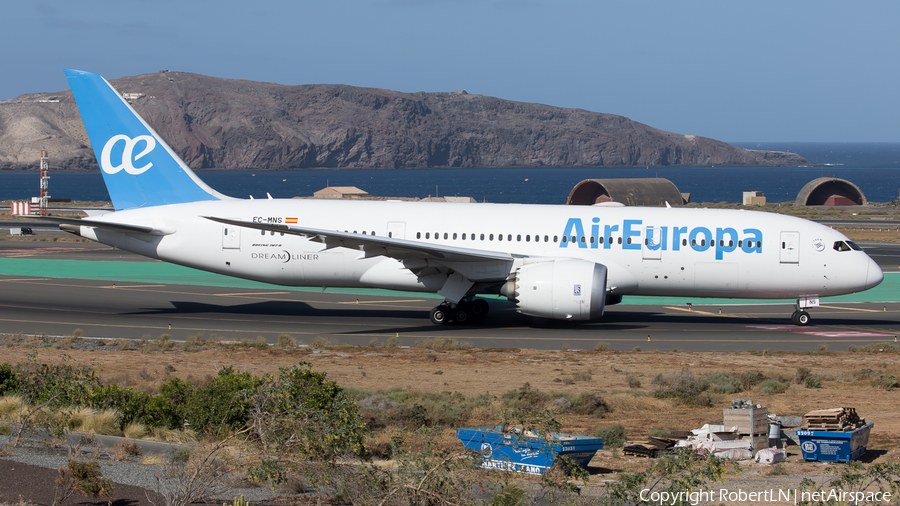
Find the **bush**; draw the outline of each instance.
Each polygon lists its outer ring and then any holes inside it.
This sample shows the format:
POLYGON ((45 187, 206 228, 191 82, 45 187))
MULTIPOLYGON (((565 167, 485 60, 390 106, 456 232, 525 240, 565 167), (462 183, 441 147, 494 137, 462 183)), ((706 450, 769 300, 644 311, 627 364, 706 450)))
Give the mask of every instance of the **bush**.
POLYGON ((252 392, 262 384, 262 380, 254 376, 249 372, 235 373, 232 366, 220 368, 217 376, 209 383, 192 391, 185 404, 179 405, 180 411, 179 416, 188 421, 194 430, 211 430, 214 434, 219 426, 234 430, 238 430, 244 426, 248 419, 249 406, 241 392, 252 392))
POLYGON ((741 375, 740 379, 743 386, 743 390, 749 390, 755 386, 759 384, 768 378, 766 375, 759 371, 749 371, 741 375))
POLYGON ((523 386, 516 390, 509 390, 500 397, 506 407, 513 409, 537 409, 547 403, 549 399, 549 395, 543 392, 533 389, 527 381, 523 386))
POLYGON ((621 423, 598 428, 593 434, 594 437, 603 438, 604 442, 604 449, 618 448, 623 447, 626 440, 626 436, 624 427, 621 423))
POLYGON ((639 389, 642 385, 640 379, 634 374, 628 374, 626 377, 627 385, 628 383, 629 388, 635 389, 639 389))
POLYGON ((806 388, 822 388, 821 382, 818 377, 814 376, 808 376, 804 378, 803 383, 806 388))
POLYGON ((776 394, 785 393, 787 390, 789 385, 778 381, 773 379, 768 379, 759 384, 759 388, 760 392, 764 394, 776 394))
POLYGON ((898 346, 894 344, 885 342, 886 343, 875 343, 863 346, 858 346, 852 345, 848 347, 848 351, 852 352, 869 353, 898 353, 898 346))
POLYGON ((592 393, 584 393, 579 395, 572 404, 574 412, 578 414, 592 415, 601 418, 611 411, 611 409, 607 402, 600 396, 592 393))
POLYGON ((719 373, 713 373, 703 377, 703 382, 704 390, 708 390, 715 393, 732 394, 743 391, 743 384, 741 380, 735 377, 719 373))
POLYGON ((899 384, 896 376, 887 374, 883 374, 877 378, 872 381, 872 385, 877 388, 881 388, 889 391, 894 389, 900 387, 900 382, 899 384))
POLYGON ((655 386, 656 390, 653 395, 658 398, 675 398, 690 405, 706 407, 712 406, 713 402, 711 396, 705 391, 706 387, 701 379, 697 378, 689 369, 683 368, 678 372, 667 375, 660 374, 652 380, 652 384, 655 386))
POLYGON ((0 364, 0 396, 11 394, 18 392, 21 386, 19 379, 15 371, 11 365, 4 364, 0 364))

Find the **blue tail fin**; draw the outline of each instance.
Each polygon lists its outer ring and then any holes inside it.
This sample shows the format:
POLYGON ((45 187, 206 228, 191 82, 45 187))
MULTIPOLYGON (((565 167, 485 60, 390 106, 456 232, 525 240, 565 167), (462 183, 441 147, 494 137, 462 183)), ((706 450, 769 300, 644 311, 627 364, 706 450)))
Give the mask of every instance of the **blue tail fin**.
POLYGON ((111 199, 116 210, 207 200, 216 200, 229 198, 213 190, 195 175, 162 139, 134 110, 104 78, 97 74, 78 70, 64 70, 80 112, 111 199))

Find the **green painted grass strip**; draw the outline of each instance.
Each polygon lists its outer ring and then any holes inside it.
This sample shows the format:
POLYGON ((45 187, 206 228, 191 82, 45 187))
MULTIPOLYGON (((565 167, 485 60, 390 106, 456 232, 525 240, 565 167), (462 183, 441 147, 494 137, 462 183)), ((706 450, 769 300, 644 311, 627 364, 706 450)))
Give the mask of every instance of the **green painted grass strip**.
MULTIPOLYGON (((241 279, 212 273, 168 263, 158 262, 96 261, 37 259, 0 258, 0 275, 107 280, 113 282, 131 282, 235 287, 261 289, 280 289, 302 291, 320 291, 321 287, 288 287, 241 279)), ((765 303, 790 303, 795 301, 787 299, 734 299, 691 297, 672 297, 626 296, 622 303, 626 305, 683 305, 688 302, 699 304, 742 304, 765 303)), ((881 302, 896 301, 900 295, 900 273, 885 273, 883 282, 873 289, 860 293, 824 298, 823 303, 846 302, 881 302)), ((401 292, 378 289, 329 288, 327 292, 369 295, 380 295, 427 298, 442 298, 434 294, 415 292, 401 292)))

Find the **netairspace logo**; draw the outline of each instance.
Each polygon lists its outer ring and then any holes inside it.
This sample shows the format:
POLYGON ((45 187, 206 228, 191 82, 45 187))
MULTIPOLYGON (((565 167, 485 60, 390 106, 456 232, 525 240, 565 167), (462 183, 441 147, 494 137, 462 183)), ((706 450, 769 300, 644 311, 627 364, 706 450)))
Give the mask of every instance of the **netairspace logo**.
POLYGON ((649 489, 642 489, 638 498, 643 502, 661 505, 671 505, 682 504, 686 502, 694 506, 711 502, 716 503, 723 502, 728 503, 743 502, 766 503, 788 503, 795 504, 812 502, 841 503, 849 505, 870 504, 892 504, 893 496, 892 492, 861 491, 845 491, 838 489, 834 489, 818 491, 801 491, 797 489, 772 489, 759 491, 731 490, 727 489, 671 492, 665 491, 653 491, 649 489))
POLYGON ((100 162, 102 170, 108 174, 115 174, 123 170, 130 175, 138 175, 143 173, 150 169, 154 164, 148 163, 140 167, 135 167, 135 163, 154 149, 157 143, 155 139, 149 135, 142 135, 132 138, 126 135, 120 134, 110 138, 104 146, 101 154, 101 158, 100 162), (113 166, 112 158, 113 150, 120 141, 124 141, 124 145, 122 149, 120 163, 113 166), (139 143, 143 142, 143 148, 139 153, 135 154, 134 152, 139 143))

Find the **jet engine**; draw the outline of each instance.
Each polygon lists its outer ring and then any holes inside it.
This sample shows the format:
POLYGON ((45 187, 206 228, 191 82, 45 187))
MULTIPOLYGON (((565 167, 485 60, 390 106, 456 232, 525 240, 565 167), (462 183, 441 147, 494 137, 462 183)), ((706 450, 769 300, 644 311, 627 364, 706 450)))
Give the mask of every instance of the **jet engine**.
POLYGON ((603 316, 606 300, 607 266, 593 262, 574 259, 560 259, 558 260, 524 264, 516 270, 514 299, 517 303, 518 312, 529 315, 556 319, 585 320, 597 319, 603 316))

